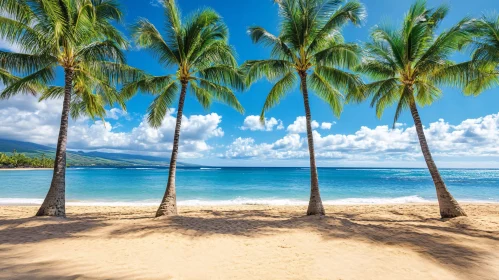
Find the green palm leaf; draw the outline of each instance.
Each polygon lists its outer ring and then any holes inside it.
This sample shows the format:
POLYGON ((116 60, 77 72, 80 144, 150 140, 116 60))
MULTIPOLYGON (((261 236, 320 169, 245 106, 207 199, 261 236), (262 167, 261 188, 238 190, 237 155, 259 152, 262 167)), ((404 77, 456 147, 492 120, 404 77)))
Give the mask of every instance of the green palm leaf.
POLYGON ((243 74, 237 67, 235 51, 228 43, 228 30, 221 18, 214 10, 208 8, 197 11, 184 20, 175 2, 171 0, 164 1, 167 28, 164 37, 156 27, 145 19, 140 20, 132 27, 133 37, 137 45, 148 50, 166 67, 174 66, 178 68, 175 75, 153 77, 145 75, 131 83, 127 83, 121 91, 123 96, 130 96, 139 91, 158 95, 149 108, 149 121, 151 125, 156 127, 161 124, 161 118, 165 116, 167 110, 166 106, 172 105, 174 89, 178 89, 179 85, 185 85, 185 90, 189 89, 206 109, 215 100, 222 102, 242 112, 242 108, 232 90, 244 90, 246 85, 243 74))

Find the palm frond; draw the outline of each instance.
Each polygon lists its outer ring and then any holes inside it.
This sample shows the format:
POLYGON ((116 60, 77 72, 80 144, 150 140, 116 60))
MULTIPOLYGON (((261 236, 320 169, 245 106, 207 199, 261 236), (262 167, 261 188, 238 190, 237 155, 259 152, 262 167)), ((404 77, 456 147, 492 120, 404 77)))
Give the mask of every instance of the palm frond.
POLYGON ((284 60, 279 60, 269 59, 267 60, 254 60, 246 61, 241 67, 241 68, 245 75, 247 84, 249 85, 262 78, 265 77, 270 81, 273 81, 280 77, 282 77, 282 73, 286 73, 292 70, 293 65, 289 62, 284 60))
POLYGON ((335 116, 340 117, 343 107, 343 100, 346 98, 341 93, 328 82, 327 78, 321 75, 321 72, 329 76, 338 75, 335 73, 328 73, 327 69, 320 72, 318 71, 313 72, 309 77, 309 83, 315 94, 327 103, 330 107, 335 115, 335 116))
POLYGON ((36 95, 37 93, 34 89, 42 89, 46 85, 50 83, 54 80, 55 76, 55 71, 53 67, 49 66, 50 67, 43 68, 29 75, 15 81, 7 86, 0 94, 0 99, 7 99, 17 94, 27 94, 36 95))
POLYGON ((199 86, 194 85, 195 90, 199 90, 195 93, 200 94, 209 94, 211 97, 208 99, 213 99, 223 103, 233 108, 239 112, 244 114, 244 108, 239 102, 233 91, 229 88, 218 84, 209 80, 204 79, 200 78, 195 78, 195 81, 199 82, 199 86))
POLYGON ((281 80, 277 81, 272 88, 268 95, 266 99, 260 116, 260 121, 264 121, 266 112, 279 103, 281 99, 295 87, 298 80, 297 75, 291 71, 290 71, 284 75, 281 80))
POLYGON ((125 63, 125 57, 123 53, 120 48, 115 41, 109 40, 98 42, 93 42, 90 44, 82 47, 76 54, 76 58, 86 62, 95 61, 113 61, 121 63, 125 63))
POLYGON ((133 36, 138 46, 145 48, 153 52, 153 53, 159 60, 159 61, 167 66, 180 63, 181 59, 179 53, 174 51, 170 48, 154 25, 145 19, 140 19, 132 28, 133 36))
POLYGON ((151 104, 148 109, 148 120, 149 124, 153 127, 157 127, 161 126, 163 120, 167 112, 168 108, 172 105, 175 100, 176 95, 179 89, 179 86, 177 82, 173 81, 165 87, 163 91, 157 96, 151 104))
POLYGON ((249 35, 254 43, 261 43, 265 46, 272 47, 272 55, 280 59, 286 59, 290 61, 296 60, 295 56, 288 46, 278 37, 275 36, 263 28, 261 27, 250 27, 248 30, 249 35))

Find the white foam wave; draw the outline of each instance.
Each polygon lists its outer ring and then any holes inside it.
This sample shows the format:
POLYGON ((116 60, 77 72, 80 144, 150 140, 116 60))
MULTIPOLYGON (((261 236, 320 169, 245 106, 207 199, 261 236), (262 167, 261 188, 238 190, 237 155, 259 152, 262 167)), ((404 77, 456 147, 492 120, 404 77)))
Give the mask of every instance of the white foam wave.
MULTIPOLYGON (((224 200, 206 200, 202 199, 180 200, 177 205, 184 206, 220 206, 243 205, 263 205, 286 206, 304 206, 308 205, 308 200, 270 198, 268 199, 250 198, 239 198, 224 200)), ((323 205, 365 205, 374 204, 376 205, 418 203, 435 203, 437 200, 430 200, 417 196, 404 196, 406 197, 384 198, 349 198, 323 201, 323 205)), ((156 199, 152 200, 132 201, 68 201, 67 206, 113 206, 130 207, 153 206, 159 205, 160 201, 156 199)), ((44 199, 22 198, 0 198, 0 205, 40 205, 44 199)), ((499 203, 499 200, 479 200, 461 199, 460 202, 466 203, 499 203)))
POLYGON ((220 170, 223 168, 200 168, 200 170, 220 170))
POLYGON ((153 168, 150 167, 146 168, 126 168, 124 169, 131 170, 149 170, 156 169, 158 168, 153 168))
MULTIPOLYGON (((158 200, 145 200, 141 201, 67 201, 65 205, 72 206, 155 206, 159 205, 160 201, 158 200)), ((0 205, 40 205, 43 203, 43 199, 25 198, 0 198, 0 205)))
POLYGON ((118 168, 110 168, 112 167, 107 168, 101 167, 102 168, 94 167, 71 167, 68 169, 73 170, 85 170, 89 169, 94 170, 113 170, 118 168))
POLYGON ((241 205, 300 205, 306 205, 307 201, 296 200, 290 199, 259 199, 239 198, 234 199, 226 200, 202 200, 198 199, 192 200, 179 201, 178 204, 182 206, 220 206, 241 205))
POLYGON ((394 204, 417 203, 427 203, 436 202, 433 200, 428 200, 421 197, 414 195, 416 196, 409 196, 390 198, 349 198, 333 200, 327 200, 322 203, 329 205, 343 205, 366 204, 394 204))
POLYGON ((40 205, 43 203, 43 199, 23 198, 0 198, 0 205, 40 205))
POLYGON ((352 171, 387 171, 396 170, 398 169, 382 168, 339 168, 339 170, 352 171))
POLYGON ((93 207, 101 206, 122 207, 132 207, 153 206, 157 206, 160 204, 160 200, 146 200, 142 201, 73 201, 67 202, 67 205, 72 206, 95 206, 93 207))

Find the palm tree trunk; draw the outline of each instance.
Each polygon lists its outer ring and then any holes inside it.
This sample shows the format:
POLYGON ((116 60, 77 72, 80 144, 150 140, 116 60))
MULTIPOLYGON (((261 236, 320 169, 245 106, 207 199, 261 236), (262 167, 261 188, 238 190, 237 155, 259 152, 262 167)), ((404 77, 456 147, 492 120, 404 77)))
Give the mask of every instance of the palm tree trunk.
POLYGON ((312 121, 309 103, 308 95, 307 80, 307 76, 306 72, 300 72, 301 83, 301 87, 303 95, 306 118, 307 132, 308 144, 310 160, 311 184, 311 190, 309 203, 307 213, 307 215, 325 215, 325 212, 320 195, 319 186, 318 175, 315 158, 314 143, 311 123, 312 121))
POLYGON ((167 185, 165 193, 161 203, 156 213, 156 217, 178 215, 177 208, 175 183, 176 169, 178 150, 181 124, 183 113, 183 109, 185 100, 187 85, 187 81, 182 81, 181 90, 177 112, 175 132, 174 131, 174 136, 172 153, 170 163, 169 173, 167 185))
POLYGON ((65 71, 65 84, 63 106, 61 117, 60 127, 56 151, 55 163, 54 164, 53 176, 49 190, 42 205, 35 216, 52 216, 65 217, 65 184, 66 162, 66 152, 69 115, 72 88, 72 84, 74 73, 73 69, 67 68, 65 71))
POLYGON ((442 218, 452 218, 460 216, 466 216, 466 214, 456 201, 448 190, 443 180, 433 159, 429 148, 427 143, 422 124, 417 108, 416 104, 413 97, 410 103, 410 108, 411 112, 415 125, 420 144, 424 158, 433 180, 435 186, 440 209, 440 213, 442 218))

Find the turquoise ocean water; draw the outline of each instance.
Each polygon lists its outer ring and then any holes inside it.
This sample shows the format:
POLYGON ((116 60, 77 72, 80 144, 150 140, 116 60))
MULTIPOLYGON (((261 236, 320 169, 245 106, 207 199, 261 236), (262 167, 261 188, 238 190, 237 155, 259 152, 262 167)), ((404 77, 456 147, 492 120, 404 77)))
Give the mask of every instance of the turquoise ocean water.
MULTIPOLYGON (((177 198, 180 205, 223 205, 246 204, 299 205, 307 203, 309 194, 309 170, 304 168, 203 168, 178 168, 177 175, 177 198)), ((357 204, 423 202, 436 201, 435 191, 427 169, 379 169, 357 168, 319 168, 319 175, 322 198, 325 204, 357 204)), ((168 170, 155 168, 68 168, 67 173, 67 199, 69 205, 157 205, 162 197, 166 183, 168 170)), ((485 169, 442 169, 441 173, 452 193, 459 201, 499 203, 499 170, 485 169)), ((33 171, 0 171, 0 204, 40 204, 49 187, 52 172, 48 170, 37 170, 33 171)))

